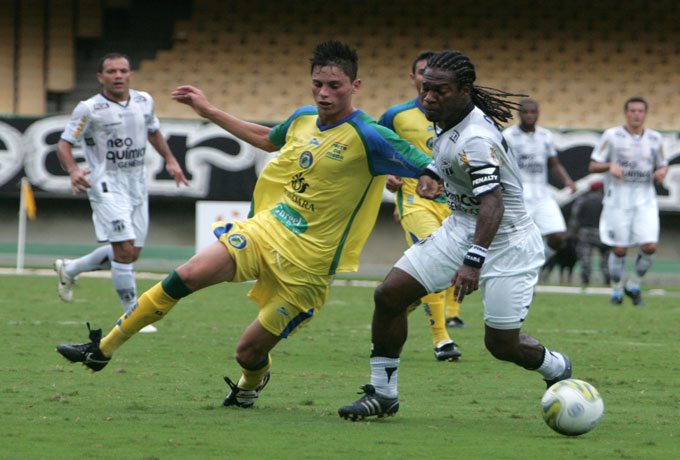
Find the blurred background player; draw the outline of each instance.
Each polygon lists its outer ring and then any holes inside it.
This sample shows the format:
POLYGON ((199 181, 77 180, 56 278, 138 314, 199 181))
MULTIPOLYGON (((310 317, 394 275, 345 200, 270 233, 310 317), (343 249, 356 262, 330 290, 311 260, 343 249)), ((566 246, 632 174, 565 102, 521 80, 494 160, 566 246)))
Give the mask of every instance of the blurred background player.
POLYGON ((659 235, 659 212, 654 181, 661 185, 668 171, 668 164, 663 155, 662 137, 659 132, 643 127, 648 111, 647 101, 637 96, 627 100, 624 105, 625 125, 612 128, 605 131, 599 143, 591 154, 589 172, 605 172, 603 209, 599 227, 602 242, 612 247, 609 259, 609 269, 613 291, 610 305, 621 305, 624 293, 630 297, 636 306, 645 306, 640 289, 641 279, 651 266, 659 235), (623 282, 627 249, 633 246, 640 246, 635 260, 633 272, 624 287, 623 282))
MULTIPOLYGON (((386 188, 395 193, 395 205, 398 218, 404 230, 409 247, 427 236, 440 227, 444 219, 451 214, 444 195, 432 200, 420 197, 416 192, 418 183, 417 179, 388 176, 386 188)), ((459 305, 453 298, 453 287, 444 291, 430 294, 420 299, 429 322, 434 344, 434 354, 438 360, 451 360, 459 358, 461 354, 447 332, 446 327, 449 322, 458 327, 463 327, 464 323, 458 314, 459 305), (445 305, 447 316, 452 315, 447 320, 445 316, 445 305)), ((379 123, 391 129, 421 151, 431 155, 434 130, 434 126, 425 116, 418 97, 407 102, 389 108, 380 118, 379 123)), ((423 73, 429 58, 434 55, 435 51, 423 51, 415 59, 412 65, 410 78, 418 94, 420 94, 423 73)))
POLYGON ((206 247, 141 296, 137 308, 122 317, 108 335, 101 340, 101 330, 90 331, 90 343, 58 346, 57 351, 72 362, 81 362, 94 371, 102 370, 119 347, 143 327, 163 318, 180 299, 200 289, 223 282, 258 280, 248 295, 259 304, 259 314, 243 333, 237 345, 235 358, 243 371, 237 384, 224 377, 231 390, 223 402, 224 406, 251 407, 269 380, 271 363, 270 352, 281 340, 294 334, 315 317, 323 306, 335 273, 357 271, 359 256, 376 220, 385 184, 384 175, 417 176, 431 163, 432 159, 352 106, 352 98, 362 83, 357 77, 358 56, 355 50, 340 42, 330 41, 316 46, 311 61, 311 86, 316 106, 303 106, 274 128, 241 120, 212 106, 200 90, 190 86, 179 86, 172 94, 173 99, 190 106, 195 112, 248 143, 269 152, 281 152, 264 167, 257 181, 252 202, 253 215, 245 221, 219 222, 213 226, 217 241, 206 247))
POLYGON ((532 99, 525 99, 520 102, 519 114, 520 118, 520 124, 509 127, 503 131, 503 135, 515 156, 520 170, 526 209, 546 240, 545 252, 546 260, 556 251, 562 247, 565 241, 566 224, 560 208, 556 201, 551 197, 548 185, 548 172, 570 189, 574 193, 577 188, 559 161, 553 145, 553 137, 551 131, 536 125, 539 113, 538 103, 532 99))
MULTIPOLYGON (((167 172, 173 177, 178 187, 180 183, 189 184, 161 132, 158 118, 154 114, 154 100, 148 93, 130 89, 132 74, 128 57, 119 53, 109 53, 100 59, 97 77, 101 85, 100 93, 78 104, 58 143, 57 152, 60 162, 70 176, 72 193, 86 191, 90 202, 97 241, 111 243, 75 260, 57 259, 54 264, 58 277, 58 294, 63 301, 70 302, 73 296, 72 287, 74 277, 83 272, 110 268, 113 284, 123 308, 127 313, 137 302, 136 283, 132 264, 138 259, 148 233, 148 197, 144 163, 147 140, 165 160, 167 172), (79 169, 72 152, 72 146, 81 141, 89 168, 79 169)), ((143 332, 156 332, 155 326, 150 325, 143 332)))
POLYGON ((599 250, 600 270, 603 277, 603 283, 609 286, 610 282, 608 260, 611 248, 601 242, 599 231, 599 223, 602 210, 603 188, 602 182, 596 181, 590 184, 588 191, 576 199, 572 206, 568 226, 568 237, 576 240, 576 251, 581 267, 581 278, 583 286, 587 286, 591 283, 592 263, 591 263, 593 249, 599 250))
MULTIPOLYGON (((407 250, 375 292, 375 307, 372 325, 371 382, 361 387, 364 394, 360 399, 339 409, 339 417, 355 421, 370 416, 395 415, 399 408, 398 389, 398 370, 400 355, 407 338, 407 310, 409 305, 429 292, 436 292, 454 285, 456 301, 460 301, 481 287, 485 327, 484 343, 493 357, 539 372, 548 387, 571 376, 571 361, 565 354, 548 350, 534 338, 520 331, 529 310, 539 270, 544 260, 543 245, 540 233, 525 210, 519 169, 497 125, 508 120, 515 105, 506 99, 514 94, 474 85, 476 70, 468 57, 457 51, 444 51, 430 58, 423 76, 420 100, 428 120, 435 122, 435 137, 433 151, 437 171, 442 178, 451 214, 436 231, 407 250)), ((440 184, 432 180, 426 187, 424 177, 419 192, 438 191, 440 184)))

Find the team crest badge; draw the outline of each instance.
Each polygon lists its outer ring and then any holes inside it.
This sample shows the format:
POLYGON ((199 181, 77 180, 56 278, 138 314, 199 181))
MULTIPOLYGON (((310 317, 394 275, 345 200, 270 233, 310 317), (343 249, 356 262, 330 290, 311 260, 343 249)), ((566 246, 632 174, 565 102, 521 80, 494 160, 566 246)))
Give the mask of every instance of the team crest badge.
POLYGON ((300 167, 304 169, 307 169, 312 165, 313 161, 313 157, 311 153, 312 152, 306 151, 301 154, 299 162, 300 167))
POLYGON ((228 241, 231 246, 237 249, 242 249, 246 246, 247 242, 247 241, 243 235, 235 233, 236 234, 233 234, 228 237, 228 241))
POLYGON ((426 141, 426 145, 428 149, 432 150, 434 141, 433 137, 431 137, 426 141))

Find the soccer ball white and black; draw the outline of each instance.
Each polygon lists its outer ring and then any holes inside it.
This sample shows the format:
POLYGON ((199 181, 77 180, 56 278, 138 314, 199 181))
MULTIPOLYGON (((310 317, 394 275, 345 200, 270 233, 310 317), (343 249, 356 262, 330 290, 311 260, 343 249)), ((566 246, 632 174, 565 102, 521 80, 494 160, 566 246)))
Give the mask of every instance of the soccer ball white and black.
POLYGON ((597 426, 604 413, 604 403, 598 391, 590 383, 577 379, 566 379, 551 386, 544 394, 541 401, 543 420, 555 431, 566 436, 577 436, 588 432, 597 426))

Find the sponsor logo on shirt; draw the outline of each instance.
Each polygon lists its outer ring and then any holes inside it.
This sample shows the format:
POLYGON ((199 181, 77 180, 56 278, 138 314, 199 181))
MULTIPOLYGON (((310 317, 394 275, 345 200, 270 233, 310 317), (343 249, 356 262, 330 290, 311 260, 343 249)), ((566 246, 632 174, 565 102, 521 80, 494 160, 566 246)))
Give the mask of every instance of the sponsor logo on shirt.
POLYGON ((129 137, 125 138, 119 138, 109 139, 107 142, 107 146, 106 159, 112 163, 116 167, 121 168, 129 168, 144 165, 145 146, 140 148, 133 148, 135 142, 129 137))
POLYGON ((311 145, 320 146, 320 144, 317 138, 315 137, 311 139, 309 143, 311 145))
POLYGON ((460 133, 456 130, 454 130, 449 138, 453 143, 456 143, 460 136, 460 133))
POLYGON ((109 104, 106 102, 102 102, 98 103, 95 103, 93 106, 93 110, 97 111, 99 110, 103 110, 109 108, 109 104))
POLYGON ((332 145, 332 150, 326 153, 326 157, 327 157, 336 161, 344 161, 344 153, 348 147, 347 145, 336 141, 332 145))
POLYGON ((271 210, 272 214, 287 228, 296 234, 302 234, 307 230, 308 224, 302 215, 284 203, 278 203, 275 208, 271 210))
POLYGON ((242 249, 247 246, 247 241, 245 237, 243 235, 236 233, 235 233, 228 236, 227 240, 231 246, 237 249, 242 249))
POLYGON ((147 100, 144 96, 140 95, 138 95, 133 98, 134 103, 135 102, 143 102, 147 100))
POLYGON ((290 316, 285 307, 286 306, 281 306, 276 308, 276 311, 282 315, 287 317, 290 316))
POLYGON ((452 212, 462 212, 471 215, 478 215, 480 202, 478 198, 464 194, 453 193, 447 190, 445 191, 449 207, 452 212))

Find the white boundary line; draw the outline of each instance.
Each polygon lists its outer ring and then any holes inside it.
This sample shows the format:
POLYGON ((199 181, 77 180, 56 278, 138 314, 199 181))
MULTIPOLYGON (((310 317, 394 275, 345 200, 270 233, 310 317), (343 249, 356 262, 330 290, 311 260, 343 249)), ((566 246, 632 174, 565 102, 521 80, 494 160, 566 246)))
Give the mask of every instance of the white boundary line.
MULTIPOLYGON (((590 287, 584 288, 576 286, 537 285, 535 289, 537 293, 567 294, 576 295, 611 295, 611 289, 607 287, 590 287)), ((380 283, 380 281, 366 280, 355 280, 335 279, 332 285, 343 287, 359 287, 376 288, 380 283)), ((41 269, 25 269, 22 275, 41 276, 56 276, 54 269, 39 268, 41 269)), ((135 277, 139 279, 162 280, 168 275, 164 273, 139 272, 135 272, 135 277)), ((680 296, 680 293, 673 292, 669 292, 664 289, 651 289, 644 291, 645 295, 653 297, 674 296, 680 296)), ((110 278, 110 271, 106 270, 104 271, 94 271, 81 274, 78 277, 93 278, 110 278)), ((0 275, 17 275, 16 270, 12 268, 0 267, 0 275)))

